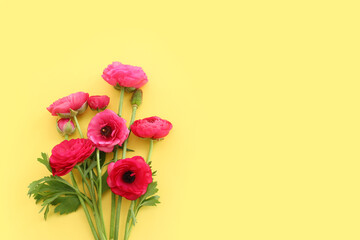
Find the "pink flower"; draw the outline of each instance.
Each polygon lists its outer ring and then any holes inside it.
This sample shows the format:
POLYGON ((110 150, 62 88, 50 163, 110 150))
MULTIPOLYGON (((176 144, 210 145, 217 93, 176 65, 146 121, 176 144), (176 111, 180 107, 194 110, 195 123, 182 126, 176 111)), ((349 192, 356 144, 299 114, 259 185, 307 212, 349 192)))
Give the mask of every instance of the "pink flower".
POLYGON ((70 119, 66 118, 62 118, 57 121, 57 129, 60 134, 65 135, 72 135, 75 131, 76 129, 74 124, 70 119))
POLYGON ((108 175, 107 182, 112 192, 125 198, 129 200, 134 200, 138 198, 146 192, 148 186, 152 181, 152 174, 151 170, 149 166, 141 156, 135 156, 131 158, 122 159, 115 162, 110 163, 108 167, 108 175))
POLYGON ((129 131, 126 126, 126 121, 111 110, 106 109, 102 112, 96 114, 89 123, 87 135, 89 139, 93 142, 98 149, 105 152, 111 152, 115 145, 121 145, 127 138, 129 134, 129 131))
POLYGON ((155 116, 154 117, 144 118, 146 119, 137 120, 132 124, 131 129, 131 130, 136 136, 144 138, 160 139, 168 135, 169 132, 172 128, 172 124, 168 121, 155 116))
POLYGON ((95 148, 90 140, 86 139, 73 139, 71 140, 65 140, 63 141, 52 149, 52 154, 49 159, 50 165, 52 169, 53 175, 61 176, 65 175, 71 171, 75 165, 82 162, 88 158, 94 152, 95 148))
POLYGON ((87 101, 89 97, 88 93, 81 92, 77 92, 69 95, 60 99, 59 99, 49 106, 47 109, 53 116, 57 116, 58 115, 63 118, 69 118, 72 116, 83 113, 86 110, 87 106, 87 101), (69 111, 72 110, 73 112, 69 111))
POLYGON ((148 81, 146 74, 144 72, 141 67, 126 65, 119 62, 113 62, 112 64, 108 65, 108 67, 104 69, 102 77, 106 81, 114 87, 118 85, 122 87, 128 87, 139 88, 146 84, 148 81))
POLYGON ((96 95, 94 96, 90 96, 88 100, 88 104, 91 109, 94 110, 104 110, 108 106, 110 99, 109 97, 105 95, 99 96, 100 95, 96 95))

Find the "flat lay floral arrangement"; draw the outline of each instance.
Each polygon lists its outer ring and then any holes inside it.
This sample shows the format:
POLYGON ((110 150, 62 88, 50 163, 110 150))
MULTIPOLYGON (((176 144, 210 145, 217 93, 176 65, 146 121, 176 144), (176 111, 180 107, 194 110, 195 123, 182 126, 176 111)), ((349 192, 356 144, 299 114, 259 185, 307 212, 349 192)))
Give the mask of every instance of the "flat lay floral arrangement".
POLYGON ((107 109, 110 100, 109 96, 91 96, 87 93, 81 92, 73 93, 54 102, 46 109, 54 116, 60 117, 55 124, 57 129, 66 139, 52 148, 50 158, 46 153, 42 153, 38 161, 44 165, 52 174, 30 183, 28 194, 43 206, 40 212, 44 211, 45 220, 51 208, 55 213, 66 214, 76 211, 80 206, 83 208, 93 236, 95 240, 119 239, 119 229, 121 205, 124 198, 131 201, 127 215, 123 239, 128 240, 139 212, 144 206, 156 206, 159 202, 157 183, 153 180, 157 173, 151 167, 151 159, 154 143, 164 139, 172 128, 172 124, 168 121, 155 116, 135 121, 136 112, 141 104, 143 93, 140 88, 148 82, 147 77, 142 68, 123 64, 119 62, 113 62, 103 72, 102 78, 120 92, 119 106, 117 112, 107 109), (131 133, 150 142, 148 155, 145 159, 141 156, 126 158, 127 151, 135 151, 126 147, 131 133), (77 118, 78 114, 84 114, 89 106, 93 110, 98 112, 91 120, 87 129, 87 139, 83 135, 77 118), (109 188, 111 192, 111 210, 109 232, 105 226, 102 208, 103 204, 102 196, 109 188), (132 94, 131 100, 132 112, 129 124, 122 116, 124 94, 132 94), (81 138, 68 139, 77 129, 81 138), (74 173, 81 175, 81 182, 76 180, 74 173), (69 174, 72 182, 69 182, 62 177, 69 174), (106 155, 111 154, 112 160, 106 162, 106 155))

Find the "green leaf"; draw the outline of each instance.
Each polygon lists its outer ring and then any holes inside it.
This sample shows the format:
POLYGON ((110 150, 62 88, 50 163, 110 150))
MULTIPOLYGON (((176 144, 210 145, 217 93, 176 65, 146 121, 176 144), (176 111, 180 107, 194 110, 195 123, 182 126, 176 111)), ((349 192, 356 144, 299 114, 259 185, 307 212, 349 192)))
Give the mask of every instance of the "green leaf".
POLYGON ((47 220, 47 216, 49 212, 49 206, 51 205, 47 205, 46 209, 44 213, 44 219, 47 220))
POLYGON ((42 154, 41 152, 42 158, 37 158, 38 161, 44 165, 45 165, 45 166, 52 174, 52 170, 50 166, 49 161, 47 154, 42 152, 42 154))
POLYGON ((148 198, 142 202, 140 206, 155 206, 160 203, 158 199, 161 198, 157 195, 156 195, 154 196, 153 196, 149 198, 148 198))
POLYGON ((146 192, 141 198, 145 199, 146 198, 153 195, 158 192, 157 186, 157 182, 153 182, 149 184, 146 192))
POLYGON ((55 208, 55 212, 59 212, 61 214, 69 213, 75 211, 79 207, 80 203, 78 198, 77 193, 73 187, 65 180, 57 176, 49 176, 40 179, 31 183, 29 186, 28 196, 33 196, 37 203, 42 202, 43 207, 40 211, 41 213, 45 208, 44 217, 46 219, 49 212, 50 205, 58 206, 55 208))
POLYGON ((78 196, 74 195, 67 195, 64 197, 59 197, 55 200, 55 204, 58 204, 54 211, 55 213, 59 212, 61 214, 59 215, 66 214, 76 211, 80 205, 80 200, 79 202, 78 196))
POLYGON ((104 194, 109 188, 110 190, 110 188, 107 183, 108 172, 106 170, 105 172, 102 176, 102 194, 104 194))
POLYGON ((92 169, 97 166, 97 162, 96 161, 92 161, 88 167, 87 168, 85 172, 84 173, 85 176, 87 176, 92 169))

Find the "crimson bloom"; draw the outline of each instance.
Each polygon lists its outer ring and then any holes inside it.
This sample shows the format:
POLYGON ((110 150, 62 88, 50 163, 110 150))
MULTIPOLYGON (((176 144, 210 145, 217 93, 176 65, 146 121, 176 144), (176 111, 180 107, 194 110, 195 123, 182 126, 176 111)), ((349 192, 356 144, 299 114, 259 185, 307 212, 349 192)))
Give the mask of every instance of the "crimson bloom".
POLYGON ((138 120, 136 120, 131 126, 131 131, 137 136, 143 138, 159 139, 164 137, 168 135, 168 134, 172 128, 172 124, 168 121, 156 116, 151 117, 138 120))
POLYGON ((107 182, 112 192, 125 198, 129 200, 135 200, 145 193, 149 184, 153 181, 151 169, 141 156, 135 156, 131 158, 122 159, 115 162, 110 163, 108 167, 108 175, 107 182))
POLYGON ((96 114, 89 123, 87 135, 88 137, 94 144, 98 149, 105 152, 112 152, 115 145, 121 145, 127 138, 129 134, 129 130, 126 126, 126 122, 123 118, 119 117, 116 113, 107 109, 102 112, 96 114))
POLYGON ((95 148, 93 144, 90 140, 86 139, 73 139, 69 140, 65 140, 63 141, 52 149, 52 154, 49 159, 50 165, 52 169, 53 175, 61 176, 65 175, 71 171, 75 165, 82 162, 88 158, 94 152, 95 148))
POLYGON ((100 96, 101 95, 96 95, 94 96, 90 96, 88 100, 88 104, 91 109, 94 110, 100 110, 98 109, 104 110, 108 106, 110 99, 108 96, 104 95, 100 96))
POLYGON ((69 118, 75 115, 83 113, 86 110, 87 106, 87 101, 89 97, 88 93, 81 92, 77 92, 69 95, 65 97, 59 99, 50 105, 47 109, 53 116, 59 116, 62 118, 69 118))
POLYGON ((112 64, 108 65, 108 67, 104 69, 102 77, 106 81, 113 86, 117 86, 118 85, 122 87, 126 87, 139 88, 146 84, 148 81, 147 77, 145 73, 141 67, 126 65, 119 62, 113 62, 112 64))

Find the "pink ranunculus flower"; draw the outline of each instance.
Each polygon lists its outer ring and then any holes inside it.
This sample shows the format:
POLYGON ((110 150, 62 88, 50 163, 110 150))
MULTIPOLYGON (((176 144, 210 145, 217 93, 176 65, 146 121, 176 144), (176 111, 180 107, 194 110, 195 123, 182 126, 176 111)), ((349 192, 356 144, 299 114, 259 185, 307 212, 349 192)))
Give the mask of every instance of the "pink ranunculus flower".
POLYGON ((66 118, 62 118, 57 121, 57 129, 60 134, 65 135, 72 135, 75 131, 76 129, 74 123, 70 120, 72 119, 66 118))
POLYGON ((119 62, 113 62, 112 64, 108 65, 108 67, 104 69, 102 77, 106 81, 110 84, 115 87, 121 86, 122 87, 139 88, 146 84, 148 81, 147 77, 145 73, 141 67, 126 65, 119 62))
POLYGON ((143 138, 159 139, 164 137, 168 135, 169 132, 172 128, 172 124, 168 121, 160 118, 160 117, 155 116, 147 118, 143 119, 137 120, 131 125, 131 131, 137 136, 143 138))
POLYGON ((88 93, 81 92, 77 92, 69 95, 60 99, 59 99, 50 105, 47 109, 53 116, 59 116, 62 118, 69 118, 75 115, 83 113, 86 110, 87 106, 87 101, 89 97, 88 93))
POLYGON ((61 176, 65 175, 71 171, 75 165, 82 162, 88 158, 94 152, 95 148, 93 144, 90 140, 86 139, 73 139, 69 140, 65 140, 63 141, 52 149, 52 154, 49 159, 50 166, 52 169, 53 175, 61 176))
POLYGON ((88 104, 91 109, 94 110, 105 110, 108 105, 110 101, 110 98, 108 96, 104 95, 97 95, 93 96, 90 96, 88 100, 88 104))
POLYGON ((135 156, 131 158, 122 159, 115 162, 110 163, 108 167, 108 175, 107 182, 112 192, 125 198, 129 200, 135 200, 141 196, 141 195, 145 194, 148 186, 152 181, 152 172, 149 166, 141 156, 135 156))
POLYGON ((127 138, 129 134, 129 130, 126 126, 126 122, 123 118, 119 117, 116 113, 107 109, 102 112, 96 114, 89 123, 87 135, 89 139, 93 142, 98 149, 105 152, 111 152, 115 145, 121 145, 127 138))

